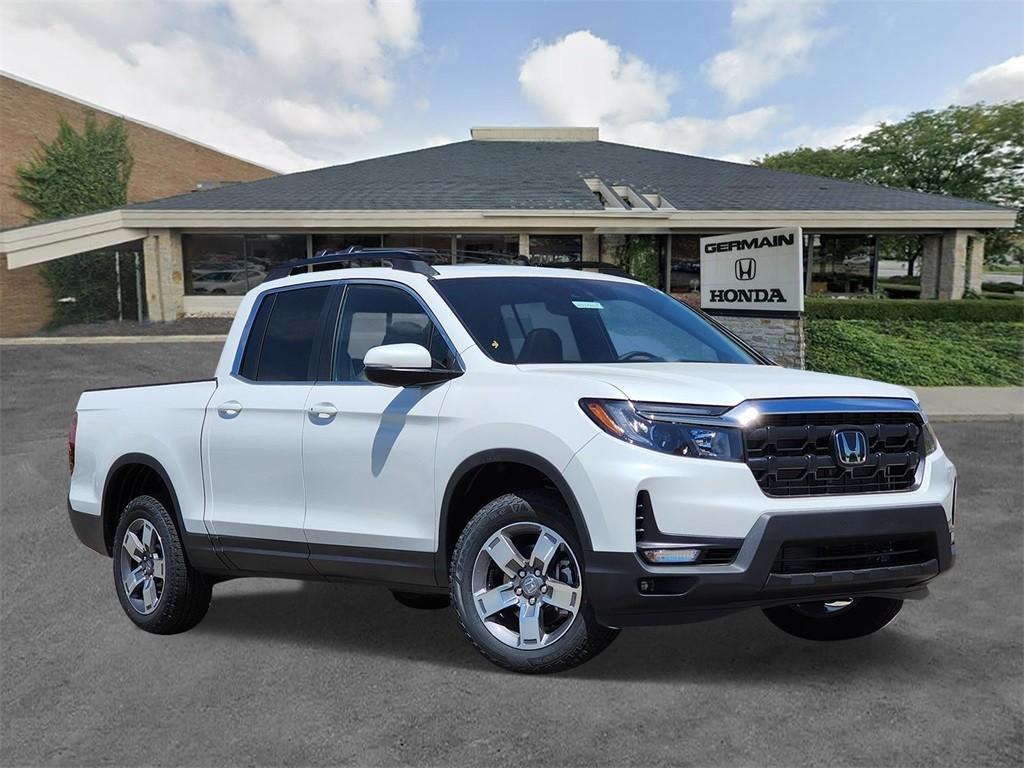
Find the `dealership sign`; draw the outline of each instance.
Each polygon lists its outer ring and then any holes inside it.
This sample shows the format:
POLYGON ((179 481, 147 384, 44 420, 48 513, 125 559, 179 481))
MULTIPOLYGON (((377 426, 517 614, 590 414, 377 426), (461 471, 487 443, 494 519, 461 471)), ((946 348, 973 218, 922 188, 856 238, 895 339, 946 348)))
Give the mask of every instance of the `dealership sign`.
POLYGON ((701 273, 701 307, 705 309, 727 309, 733 311, 802 311, 804 306, 802 243, 802 230, 798 227, 730 234, 700 239, 701 273))

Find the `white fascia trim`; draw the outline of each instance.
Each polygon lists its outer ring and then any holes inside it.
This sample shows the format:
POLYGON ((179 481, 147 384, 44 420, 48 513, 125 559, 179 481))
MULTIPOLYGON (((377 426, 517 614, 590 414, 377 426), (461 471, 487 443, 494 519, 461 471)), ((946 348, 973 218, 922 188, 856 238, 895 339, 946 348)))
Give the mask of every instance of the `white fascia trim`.
POLYGON ((40 263, 76 254, 118 245, 144 238, 148 233, 146 229, 126 227, 123 221, 123 211, 116 210, 37 224, 0 232, 0 251, 7 255, 8 268, 12 269, 40 263))
POLYGON ((735 229, 744 227, 763 228, 767 225, 778 227, 799 225, 807 228, 852 226, 859 229, 886 228, 962 229, 1007 228, 1014 226, 1016 213, 1008 210, 946 211, 883 211, 731 210, 719 211, 697 210, 510 210, 506 209, 456 210, 323 210, 319 211, 243 210, 166 211, 168 210, 124 210, 125 226, 160 228, 265 229, 270 228, 312 229, 323 228, 417 228, 498 227, 504 222, 511 227, 603 227, 619 225, 636 228, 638 220, 651 220, 665 226, 735 229))

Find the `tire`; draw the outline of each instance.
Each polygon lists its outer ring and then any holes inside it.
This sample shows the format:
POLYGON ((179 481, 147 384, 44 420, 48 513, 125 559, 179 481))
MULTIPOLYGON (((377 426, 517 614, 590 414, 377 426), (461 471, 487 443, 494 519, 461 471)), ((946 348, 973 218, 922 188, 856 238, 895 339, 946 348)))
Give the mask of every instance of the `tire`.
POLYGON ((451 605, 449 595, 414 593, 392 590, 392 594, 397 602, 406 607, 415 609, 426 610, 437 610, 447 608, 451 605))
POLYGON ((150 496, 138 496, 127 504, 118 523, 113 544, 113 571, 116 594, 125 613, 140 628, 153 634, 173 634, 191 629, 206 615, 211 598, 211 583, 205 576, 191 567, 187 561, 178 531, 170 513, 160 501, 150 496), (158 577, 162 569, 163 578, 158 577))
POLYGON ((450 581, 451 599, 465 634, 480 653, 493 663, 508 670, 525 673, 552 673, 578 666, 604 650, 619 633, 596 622, 583 582, 582 549, 565 505, 558 495, 544 490, 528 490, 504 495, 487 504, 470 520, 460 536, 451 563, 450 581), (504 548, 504 543, 512 543, 512 550, 504 548))
POLYGON ((764 614, 775 626, 793 636, 816 641, 834 641, 852 639, 869 635, 883 628, 893 620, 902 608, 903 600, 875 597, 853 598, 845 607, 838 604, 846 601, 804 603, 763 609, 764 614))

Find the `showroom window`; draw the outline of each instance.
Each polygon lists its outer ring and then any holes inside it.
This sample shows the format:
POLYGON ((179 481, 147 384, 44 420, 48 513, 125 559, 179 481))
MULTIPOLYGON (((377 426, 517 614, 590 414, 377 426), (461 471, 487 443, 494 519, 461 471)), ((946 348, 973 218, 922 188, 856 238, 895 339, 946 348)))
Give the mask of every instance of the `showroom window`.
POLYGON ((700 288, 700 254, 699 245, 700 235, 672 235, 671 249, 670 294, 675 295, 699 294, 700 288))
POLYGON ((182 245, 186 295, 241 295, 262 282, 272 267, 280 263, 306 257, 306 235, 261 234, 248 235, 182 234, 182 245))
POLYGON ((582 235, 530 235, 530 253, 531 259, 534 263, 553 262, 568 262, 581 260, 582 254, 582 235))
POLYGON ((875 286, 877 259, 877 245, 875 236, 851 235, 809 235, 810 273, 808 283, 808 294, 855 294, 872 292, 875 286))
POLYGON ((384 247, 405 248, 422 248, 436 251, 436 256, 425 256, 425 260, 431 263, 450 264, 452 256, 452 235, 445 234, 390 233, 384 235, 384 247))
POLYGON ((487 261, 490 257, 519 256, 519 234, 506 234, 476 233, 456 235, 456 263, 471 263, 475 261, 487 261))

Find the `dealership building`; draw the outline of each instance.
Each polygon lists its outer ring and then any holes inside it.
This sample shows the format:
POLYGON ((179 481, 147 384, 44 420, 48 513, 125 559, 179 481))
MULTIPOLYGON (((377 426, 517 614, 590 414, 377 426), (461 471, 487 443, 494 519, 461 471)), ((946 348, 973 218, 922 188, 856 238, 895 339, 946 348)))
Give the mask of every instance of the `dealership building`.
MULTIPOLYGON (((127 189, 127 200, 132 203, 162 198, 226 181, 249 181, 275 175, 273 171, 234 157, 170 132, 112 113, 97 106, 7 74, 0 73, 0 229, 9 230, 29 223, 33 215, 33 209, 18 196, 19 180, 18 169, 32 162, 38 155, 41 145, 51 142, 57 135, 61 119, 66 120, 77 132, 82 130, 88 118, 95 118, 101 124, 113 118, 123 119, 134 165, 127 189)), ((0 244, 0 337, 37 332, 52 321, 55 298, 39 268, 40 263, 53 257, 24 257, 8 265, 3 255, 7 249, 0 244)), ((24 246, 33 243, 31 226, 12 236, 24 246)), ((75 245, 78 250, 91 250, 91 243, 75 245)), ((7 236, 0 231, 0 240, 7 236)))
POLYGON ((925 298, 960 299, 968 290, 980 291, 985 232, 1013 226, 1016 211, 974 201, 788 173, 758 167, 600 141, 597 128, 474 128, 468 141, 310 171, 215 187, 99 213, 0 231, 0 248, 12 270, 90 250, 137 247, 144 253, 146 300, 151 321, 171 321, 183 316, 232 314, 246 289, 259 283, 274 264, 346 246, 432 248, 442 261, 459 261, 468 253, 529 255, 532 262, 618 262, 631 236, 644 235, 647 249, 653 249, 658 287, 682 298, 699 293, 701 236, 784 227, 802 228, 806 294, 853 294, 875 291, 878 277, 877 237, 886 234, 922 235, 921 295, 925 298))

